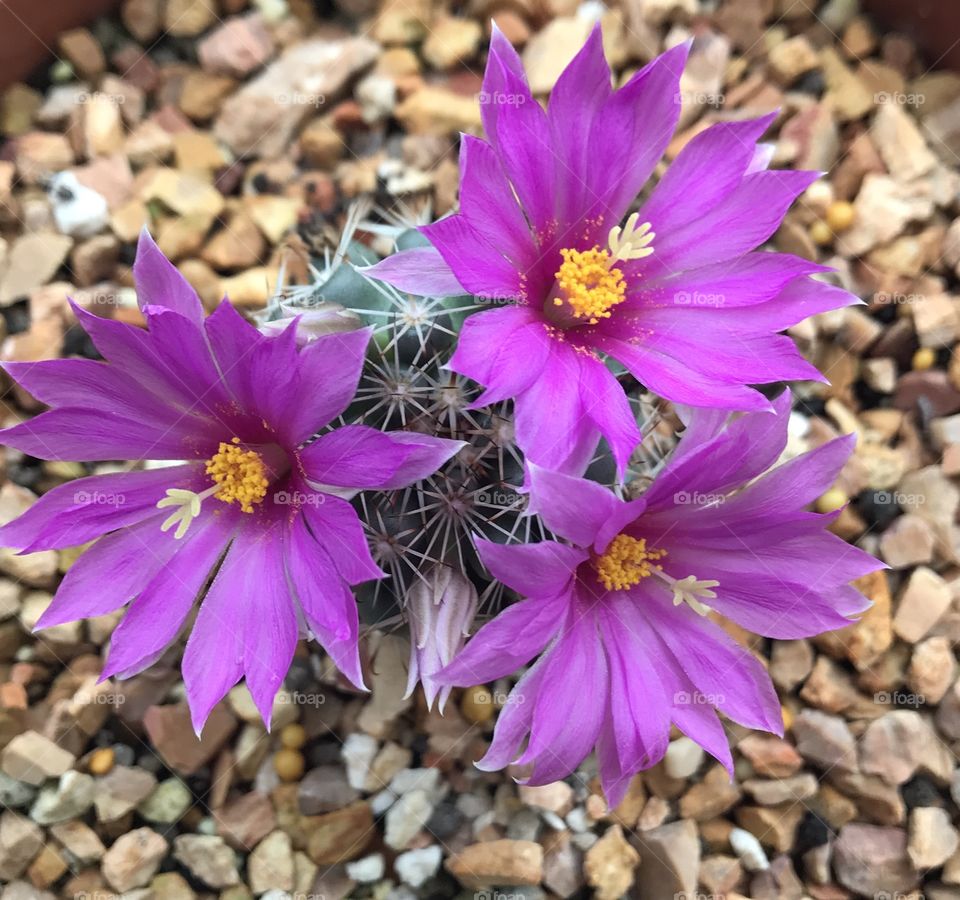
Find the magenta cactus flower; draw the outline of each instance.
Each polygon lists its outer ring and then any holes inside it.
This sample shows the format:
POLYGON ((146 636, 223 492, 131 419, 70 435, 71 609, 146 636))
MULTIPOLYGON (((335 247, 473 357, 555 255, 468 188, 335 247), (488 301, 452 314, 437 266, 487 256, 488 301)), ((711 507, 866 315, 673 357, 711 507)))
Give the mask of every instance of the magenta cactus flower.
POLYGON ((225 301, 205 320, 198 296, 144 232, 134 269, 147 331, 74 309, 105 362, 75 359, 5 365, 18 384, 53 409, 2 432, 4 443, 46 460, 171 460, 171 465, 90 477, 52 489, 24 514, 0 529, 0 543, 26 553, 96 542, 71 567, 37 628, 128 608, 114 634, 102 677, 130 675, 152 664, 182 630, 199 594, 204 596, 183 657, 183 673, 195 727, 199 731, 214 705, 243 677, 265 722, 269 725, 272 702, 288 670, 299 635, 315 636, 354 685, 363 687, 358 648, 358 613, 350 585, 380 577, 354 508, 337 494, 356 489, 402 487, 426 476, 456 452, 461 443, 406 432, 386 433, 355 424, 318 433, 340 415, 354 397, 370 330, 328 334, 305 344, 298 340, 296 319, 275 336, 262 335, 225 301))
POLYGON ((769 152, 758 142, 775 117, 715 124, 690 141, 637 212, 626 216, 669 143, 680 116, 679 83, 689 45, 670 49, 614 91, 598 27, 555 84, 546 112, 531 94, 518 55, 499 31, 494 32, 480 100, 487 140, 462 137, 460 212, 421 229, 433 246, 400 253, 368 269, 369 274, 415 294, 470 294, 507 304, 468 317, 449 367, 486 387, 477 405, 514 398, 517 442, 530 460, 544 467, 580 475, 603 436, 622 471, 641 436, 625 395, 605 361, 615 359, 653 393, 692 406, 745 410, 770 409, 767 400, 748 385, 800 379, 824 380, 780 331, 815 313, 857 302, 851 294, 810 278, 825 267, 790 255, 755 251, 774 233, 792 202, 819 176, 816 172, 768 171, 769 152))
POLYGON ((696 416, 670 462, 641 498, 626 503, 597 483, 531 466, 531 507, 562 541, 506 546, 478 540, 479 555, 492 574, 526 598, 486 624, 436 679, 446 684, 469 685, 498 679, 537 659, 514 687, 498 720, 492 744, 478 766, 492 771, 512 763, 532 767, 526 783, 543 784, 567 777, 595 747, 604 791, 611 807, 621 801, 632 775, 662 759, 674 724, 733 772, 731 753, 717 710, 741 725, 783 734, 779 699, 762 664, 707 615, 711 610, 755 633, 781 639, 799 638, 845 626, 870 603, 848 582, 883 565, 825 529, 840 512, 822 515, 805 508, 831 485, 852 449, 853 437, 840 438, 771 470, 786 444, 790 397, 786 392, 774 404, 776 414, 748 413, 734 419, 709 411, 696 416))

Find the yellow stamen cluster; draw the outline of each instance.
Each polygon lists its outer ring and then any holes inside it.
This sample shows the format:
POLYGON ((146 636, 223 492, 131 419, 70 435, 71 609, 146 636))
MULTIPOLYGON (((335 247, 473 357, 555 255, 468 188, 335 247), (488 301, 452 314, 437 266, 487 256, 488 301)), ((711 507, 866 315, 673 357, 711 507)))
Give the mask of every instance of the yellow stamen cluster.
POLYGON ((574 316, 595 324, 602 318, 610 318, 611 308, 625 300, 626 285, 619 269, 611 268, 612 259, 609 253, 595 246, 587 251, 568 249, 561 250, 563 262, 555 275, 562 297, 556 297, 553 302, 558 306, 568 303, 574 316))
POLYGON ((259 454, 252 450, 246 450, 239 446, 240 438, 234 437, 230 443, 221 442, 218 451, 206 464, 206 472, 218 486, 215 496, 226 503, 239 502, 242 513, 253 513, 253 504, 261 501, 266 494, 269 483, 264 464, 259 454))
POLYGON ((595 566, 599 580, 609 590, 622 590, 637 584, 643 579, 655 573, 660 568, 654 563, 667 555, 665 550, 653 548, 648 549, 645 538, 637 539, 622 533, 613 539, 604 553, 595 560, 595 566))

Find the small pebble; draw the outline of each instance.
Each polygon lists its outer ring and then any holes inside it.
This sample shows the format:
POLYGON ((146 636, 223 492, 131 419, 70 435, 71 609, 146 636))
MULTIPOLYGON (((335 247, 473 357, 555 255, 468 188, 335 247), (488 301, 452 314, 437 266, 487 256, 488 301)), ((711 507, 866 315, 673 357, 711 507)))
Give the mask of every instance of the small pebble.
POLYGON ((788 731, 791 729, 795 717, 792 709, 784 705, 781 708, 782 716, 785 730, 788 731))
POLYGON ((283 781, 290 782, 298 781, 303 776, 305 769, 305 761, 303 755, 297 750, 286 748, 282 748, 275 753, 273 762, 276 773, 283 781))
POLYGON ((833 232, 825 220, 818 220, 810 226, 809 233, 811 238, 815 244, 822 246, 829 245, 833 239, 833 232))
POLYGON ((91 754, 88 764, 88 769, 91 774, 99 776, 105 775, 110 772, 114 765, 115 761, 115 754, 113 749, 108 747, 96 750, 91 754))
POLYGON ((815 505, 818 513, 830 513, 842 507, 847 503, 849 498, 840 488, 833 487, 818 498, 815 505))
POLYGON ((307 738, 306 732, 303 726, 297 723, 293 723, 284 727, 280 734, 280 741, 283 747, 290 750, 299 750, 305 745, 307 738))
POLYGON ((934 349, 929 347, 922 347, 915 352, 912 359, 912 368, 917 371, 922 371, 932 368, 936 361, 936 353, 934 349))
POLYGON ((855 208, 850 202, 844 201, 836 201, 829 206, 826 215, 826 223, 835 235, 847 231, 853 226, 855 218, 855 208))
POLYGON ((464 691, 461 701, 461 712, 468 721, 475 724, 482 724, 488 722, 492 717, 494 712, 492 695, 486 687, 481 685, 468 688, 464 691))

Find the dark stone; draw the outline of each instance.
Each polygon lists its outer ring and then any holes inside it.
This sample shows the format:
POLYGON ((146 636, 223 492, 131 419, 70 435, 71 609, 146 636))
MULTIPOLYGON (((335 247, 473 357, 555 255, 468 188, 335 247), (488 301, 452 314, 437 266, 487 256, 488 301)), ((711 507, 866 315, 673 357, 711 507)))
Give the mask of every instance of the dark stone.
POLYGON ((328 765, 313 769, 305 774, 299 786, 298 795, 298 803, 300 811, 303 815, 317 815, 345 808, 360 798, 360 793, 349 785, 345 770, 340 766, 328 765))
POLYGON ((2 315, 6 325, 6 331, 9 336, 27 331, 30 325, 30 318, 28 306, 26 298, 23 298, 0 310, 0 315, 2 315))
POLYGON ((164 768, 162 761, 155 754, 144 754, 137 762, 138 766, 147 770, 155 774, 161 772, 164 768))
POLYGON ((64 335, 62 354, 64 357, 79 356, 88 359, 101 360, 102 356, 98 352, 89 336, 79 325, 71 325, 66 331, 64 335))
POLYGON ((136 244, 132 243, 123 243, 120 248, 118 259, 120 263, 127 266, 131 266, 134 264, 136 257, 136 244))
POLYGON ((881 531, 886 529, 901 513, 900 508, 889 500, 889 492, 868 490, 863 492, 856 497, 855 504, 857 511, 870 528, 875 528, 881 531))
POLYGON ((291 692, 307 692, 316 683, 308 661, 300 658, 294 658, 290 668, 284 680, 284 684, 287 690, 291 692))
MULTIPOLYGON (((112 748, 114 752, 115 764, 123 766, 133 766, 136 758, 135 751, 127 745, 122 743, 115 743, 112 748)), ((156 757, 150 754, 150 758, 156 760, 156 757)))
POLYGON ((267 176, 264 172, 258 172, 253 177, 251 181, 251 185, 258 194, 264 194, 273 192, 273 186, 267 176))
POLYGON ((306 756, 308 764, 311 768, 321 767, 339 763, 341 756, 341 749, 340 745, 329 742, 313 742, 306 750, 306 756))
POLYGON ((246 164, 242 161, 238 160, 219 170, 216 174, 214 184, 218 191, 225 196, 229 196, 237 193, 242 183, 246 170, 246 164))
POLYGON ((794 86, 794 90, 804 93, 819 97, 823 95, 826 89, 825 79, 821 70, 814 70, 805 74, 798 80, 794 86))
POLYGON ((901 795, 908 810, 920 807, 943 807, 943 801, 937 789, 930 780, 922 776, 916 776, 901 787, 901 795))
POLYGON ((432 834, 439 840, 444 840, 452 835, 458 830, 465 820, 463 813, 459 810, 453 802, 445 801, 437 805, 426 825, 426 830, 432 834))
POLYGON ((878 303, 871 307, 870 311, 875 319, 885 324, 891 324, 897 317, 897 306, 893 303, 885 303, 878 303))
POLYGON ((795 410, 808 416, 813 417, 825 417, 825 400, 818 397, 808 397, 806 398, 797 398, 795 401, 795 410))
POLYGON ((9 480, 18 485, 35 491, 43 478, 43 473, 40 460, 30 457, 25 457, 20 464, 8 472, 9 480))
POLYGON ((831 832, 829 825, 813 812, 808 812, 801 821, 797 829, 794 851, 798 858, 808 851, 827 843, 830 838, 831 832))
POLYGON ((864 380, 859 380, 853 384, 853 391, 861 409, 871 409, 885 405, 886 395, 873 389, 864 380))

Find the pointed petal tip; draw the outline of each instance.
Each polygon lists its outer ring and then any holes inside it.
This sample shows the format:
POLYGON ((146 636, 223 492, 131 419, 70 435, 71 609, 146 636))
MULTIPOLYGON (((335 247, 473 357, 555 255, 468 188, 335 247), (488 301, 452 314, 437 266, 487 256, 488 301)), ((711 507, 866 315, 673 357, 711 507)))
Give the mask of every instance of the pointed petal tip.
POLYGON ((191 723, 193 731, 198 741, 202 741, 202 733, 208 714, 199 719, 191 709, 191 723))
POLYGON ((775 714, 771 716, 768 709, 766 716, 764 714, 764 722, 765 730, 782 739, 785 733, 785 722, 784 722, 782 709, 778 704, 775 714))
POLYGON ((217 704, 207 705, 205 709, 201 709, 195 706, 195 701, 191 700, 188 688, 188 693, 187 700, 190 712, 192 729, 198 740, 202 740, 202 732, 213 708, 217 704))
POLYGON ((37 634, 41 631, 74 621, 79 621, 81 617, 64 619, 56 615, 53 604, 51 604, 39 618, 31 629, 31 634, 37 634))
POLYGON ((144 224, 139 231, 137 243, 137 256, 141 253, 143 249, 159 249, 149 230, 148 226, 144 224))

